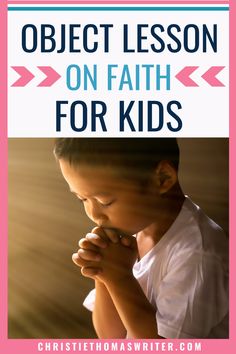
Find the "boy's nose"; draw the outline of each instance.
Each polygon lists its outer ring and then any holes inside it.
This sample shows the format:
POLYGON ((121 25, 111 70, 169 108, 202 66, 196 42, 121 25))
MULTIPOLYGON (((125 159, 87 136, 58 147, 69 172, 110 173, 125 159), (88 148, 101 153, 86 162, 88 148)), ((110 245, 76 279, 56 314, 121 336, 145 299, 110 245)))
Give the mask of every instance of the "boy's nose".
POLYGON ((93 219, 94 223, 98 225, 98 226, 102 226, 107 222, 108 218, 104 215, 99 215, 98 217, 94 218, 93 219))
POLYGON ((104 224, 108 219, 107 215, 101 210, 97 207, 93 207, 91 206, 87 212, 87 214, 91 220, 95 223, 100 226, 104 224))

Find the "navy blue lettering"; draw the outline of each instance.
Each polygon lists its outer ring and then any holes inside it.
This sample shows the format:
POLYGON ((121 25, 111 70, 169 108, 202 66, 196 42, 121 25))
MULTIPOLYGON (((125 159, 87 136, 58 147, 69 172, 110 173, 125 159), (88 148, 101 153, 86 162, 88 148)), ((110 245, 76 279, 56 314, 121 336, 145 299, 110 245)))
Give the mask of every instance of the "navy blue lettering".
POLYGON ((89 48, 88 44, 89 40, 87 39, 91 36, 88 35, 88 32, 91 28, 94 35, 96 35, 98 34, 98 30, 96 26, 91 24, 89 24, 84 27, 83 36, 83 38, 84 50, 89 53, 95 53, 98 47, 98 42, 94 41, 92 46, 89 48))
POLYGON ((123 49, 124 53, 136 52, 135 51, 135 49, 130 49, 128 43, 128 25, 126 24, 124 24, 123 33, 123 49))
POLYGON ((65 104, 67 105, 68 103, 68 101, 56 101, 56 131, 59 132, 61 131, 61 118, 65 118, 67 116, 66 114, 61 112, 61 106, 65 104))
POLYGON ((75 40, 79 39, 80 37, 75 35, 75 29, 77 29, 81 27, 79 24, 71 24, 69 30, 69 49, 71 53, 81 52, 81 50, 77 48, 75 48, 75 40))
POLYGON ((55 34, 55 27, 49 24, 45 24, 41 25, 41 52, 44 53, 48 52, 52 52, 55 50, 56 46, 56 42, 54 38, 55 34), (46 43, 48 43, 48 48, 46 48, 46 43), (47 34, 45 33, 50 32, 47 34))
POLYGON ((158 101, 148 101, 148 131, 152 132, 155 131, 159 131, 163 128, 164 120, 164 114, 163 105, 158 101), (155 105, 158 106, 158 113, 157 115, 159 124, 155 127, 153 127, 153 108, 155 105))
POLYGON ((92 119, 92 124, 91 129, 93 132, 96 131, 96 118, 100 119, 99 120, 103 131, 107 131, 106 125, 105 124, 104 117, 107 111, 107 109, 106 104, 102 101, 92 101, 91 113, 92 119), (97 107, 101 106, 101 112, 97 112, 97 107))
POLYGON ((124 131, 124 125, 126 120, 128 124, 131 130, 131 131, 135 131, 135 128, 130 117, 130 112, 135 102, 136 101, 130 101, 130 102, 126 110, 125 109, 124 105, 124 101, 120 101, 120 131, 124 131))
POLYGON ((87 107, 85 102, 81 101, 75 101, 71 104, 70 115, 70 121, 72 130, 76 131, 77 132, 81 132, 85 130, 87 126, 87 107), (80 109, 81 107, 81 125, 79 128, 76 124, 76 117, 75 112, 78 105, 80 109))
POLYGON ((177 131, 181 130, 183 124, 182 121, 178 115, 172 110, 172 106, 177 106, 178 109, 182 109, 182 107, 179 101, 170 101, 167 106, 167 111, 170 115, 172 117, 176 120, 177 124, 176 128, 175 126, 174 128, 170 122, 167 123, 167 125, 169 130, 173 132, 177 132, 177 131))
POLYGON ((165 47, 165 43, 162 38, 161 39, 157 33, 156 34, 156 29, 158 29, 162 32, 164 32, 164 27, 161 25, 155 24, 157 25, 152 26, 151 29, 151 33, 153 37, 160 45, 160 46, 158 49, 155 44, 151 44, 151 49, 152 47, 153 52, 159 53, 164 51, 165 47))
POLYGON ((196 52, 199 48, 199 27, 193 24, 190 24, 186 26, 184 30, 184 47, 187 52, 192 53, 196 52), (189 30, 192 30, 193 36, 193 37, 190 41, 189 36, 189 30), (191 49, 189 45, 190 45, 192 42, 193 46, 191 49))
POLYGON ((173 40, 176 45, 175 49, 172 45, 173 44, 168 44, 167 47, 168 48, 170 52, 175 53, 180 51, 181 49, 181 43, 179 39, 172 33, 172 29, 177 30, 175 31, 180 32, 181 30, 181 29, 177 24, 173 24, 173 25, 168 26, 167 31, 168 34, 171 39, 173 39, 173 40))
POLYGON ((211 35, 206 24, 204 24, 203 27, 203 52, 207 52, 207 38, 208 40, 209 41, 214 52, 217 52, 217 26, 215 23, 213 26, 213 35, 211 35))
POLYGON ((22 31, 22 48, 25 52, 29 53, 33 53, 37 48, 37 29, 35 25, 31 24, 26 24, 28 25, 23 26, 22 31), (31 45, 31 47, 28 47, 29 43, 33 43, 31 45), (29 39, 28 35, 31 35, 30 40, 29 39))
POLYGON ((103 28, 104 28, 104 51, 105 53, 109 52, 109 28, 111 28, 114 26, 111 24, 101 24, 100 27, 103 28))
POLYGON ((142 35, 142 32, 143 28, 147 28, 150 26, 147 24, 138 24, 137 29, 137 51, 141 53, 148 52, 148 49, 145 49, 142 47, 143 43, 142 45, 143 40, 147 40, 147 36, 142 35))

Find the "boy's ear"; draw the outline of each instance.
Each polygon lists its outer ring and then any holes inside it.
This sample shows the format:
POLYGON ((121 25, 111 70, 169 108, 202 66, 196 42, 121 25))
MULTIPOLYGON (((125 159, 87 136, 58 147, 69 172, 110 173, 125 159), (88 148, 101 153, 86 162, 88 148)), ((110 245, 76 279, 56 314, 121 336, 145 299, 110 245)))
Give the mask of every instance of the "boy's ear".
POLYGON ((172 166, 170 162, 163 160, 158 165, 155 172, 156 179, 156 183, 159 189, 160 194, 163 194, 167 192, 174 186, 178 179, 177 173, 176 169, 172 166))

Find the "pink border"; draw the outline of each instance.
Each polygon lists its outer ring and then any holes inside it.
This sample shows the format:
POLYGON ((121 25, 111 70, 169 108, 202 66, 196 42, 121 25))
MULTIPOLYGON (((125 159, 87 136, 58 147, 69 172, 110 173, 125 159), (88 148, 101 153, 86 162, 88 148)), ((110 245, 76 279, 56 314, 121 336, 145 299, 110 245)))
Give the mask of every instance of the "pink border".
POLYGON ((1 320, 0 343, 0 349, 2 344, 6 342, 7 332, 7 273, 8 275, 7 258, 8 255, 7 250, 8 245, 7 234, 8 236, 7 227, 7 222, 8 218, 7 211, 7 193, 8 189, 7 168, 7 92, 7 36, 5 35, 7 30, 7 18, 6 1, 2 0, 0 4, 0 33, 2 34, 0 38, 0 46, 1 50, 0 55, 0 108, 1 112, 0 119, 0 197, 0 236, 2 240, 0 248, 0 274, 1 284, 0 307, 1 320))
MULTIPOLYGON (((140 0, 113 0, 115 1, 109 0, 101 0, 103 1, 95 0, 87 0, 82 1, 74 0, 67 0, 66 4, 97 4, 95 3, 104 4, 143 4, 141 3, 150 4, 203 4, 228 4, 230 0, 181 0, 150 0, 146 1, 140 0)), ((24 4, 32 3, 39 4, 65 4, 66 1, 60 0, 26 0, 20 1, 22 0, 9 0, 8 3, 11 4, 15 4, 19 3, 24 4)))
MULTIPOLYGON (((141 3, 150 4, 167 4, 165 3, 172 4, 216 4, 214 3, 221 4, 228 4, 230 0, 188 0, 158 0, 150 0, 146 1, 140 0, 128 0, 130 1, 122 0, 113 1, 107 0, 100 1, 98 0, 87 0, 82 1, 74 0, 67 0, 65 4, 97 4, 95 3, 104 4, 143 4, 141 3)), ((41 4, 54 4, 52 3, 61 4, 65 3, 65 2, 66 1, 48 0, 23 0, 25 1, 17 0, 9 0, 8 3, 11 4, 15 4, 19 3, 24 4, 32 3, 41 4)))
MULTIPOLYGON (((0 107, 1 111, 0 128, 0 208, 0 236, 2 239, 2 244, 0 248, 0 275, 2 292, 0 298, 0 312, 1 316, 0 329, 0 353, 7 354, 20 353, 24 354, 45 353, 37 351, 37 344, 40 340, 7 340, 7 252, 5 251, 7 248, 7 54, 7 42, 6 38, 7 26, 7 0, 0 0, 0 27, 1 35, 0 68, 0 95, 1 103, 0 107)), ((230 101, 230 267, 231 265, 230 280, 231 289, 230 296, 230 311, 231 315, 230 320, 230 340, 201 340, 203 353, 215 354, 223 352, 229 354, 235 352, 236 345, 235 322, 236 304, 235 300, 236 292, 236 286, 233 280, 234 275, 232 270, 236 268, 236 259, 234 253, 236 242, 235 238, 236 228, 235 218, 236 202, 235 196, 236 188, 234 184, 236 177, 236 165, 234 159, 234 154, 236 150, 236 106, 235 102, 236 82, 236 73, 235 64, 236 60, 235 37, 236 29, 235 18, 236 5, 235 0, 230 0, 230 101)), ((167 1, 131 1, 78 1, 67 1, 67 3, 115 3, 150 3, 193 3, 198 4, 209 3, 225 4, 229 1, 187 1, 167 1)), ((52 0, 38 1, 31 0, 27 1, 8 1, 9 4, 24 3, 62 3, 63 1, 52 0)), ((73 342, 73 340, 46 340, 49 342, 73 342)), ((76 342, 83 342, 83 340, 76 340, 76 342)), ((175 339, 173 342, 179 341, 175 339)), ((65 351, 63 353, 69 353, 65 351)))
POLYGON ((236 4, 235 0, 231 0, 230 3, 230 60, 229 64, 230 72, 230 92, 229 96, 230 102, 230 174, 229 179, 230 190, 229 199, 230 211, 229 218, 230 226, 230 242, 229 246, 230 252, 230 290, 230 304, 231 322, 230 320, 231 327, 230 338, 233 338, 235 342, 236 330, 236 322, 233 317, 236 312, 236 302, 234 301, 236 294, 236 287, 233 276, 233 271, 236 267, 236 261, 234 252, 236 248, 236 241, 234 236, 236 229, 235 213, 236 207, 236 185, 235 187, 236 173, 235 155, 236 147, 236 123, 235 119, 236 115, 236 104, 235 100, 236 84, 236 69, 235 65, 236 59, 236 50, 235 39, 234 35, 236 32, 236 26, 235 22, 236 16, 236 4))

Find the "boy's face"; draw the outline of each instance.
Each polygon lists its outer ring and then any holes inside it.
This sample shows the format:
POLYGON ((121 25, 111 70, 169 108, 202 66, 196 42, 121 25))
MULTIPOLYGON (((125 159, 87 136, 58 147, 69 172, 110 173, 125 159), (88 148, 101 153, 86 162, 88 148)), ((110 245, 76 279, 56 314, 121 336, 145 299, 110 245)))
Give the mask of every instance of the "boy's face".
POLYGON ((94 223, 105 228, 112 228, 116 230, 121 234, 125 234, 132 235, 142 230, 154 222, 153 218, 158 204, 158 194, 154 186, 148 186, 144 189, 139 183, 121 177, 110 167, 93 167, 86 165, 79 167, 71 165, 66 160, 59 160, 62 173, 69 186, 71 191, 83 202, 86 214, 94 223))

